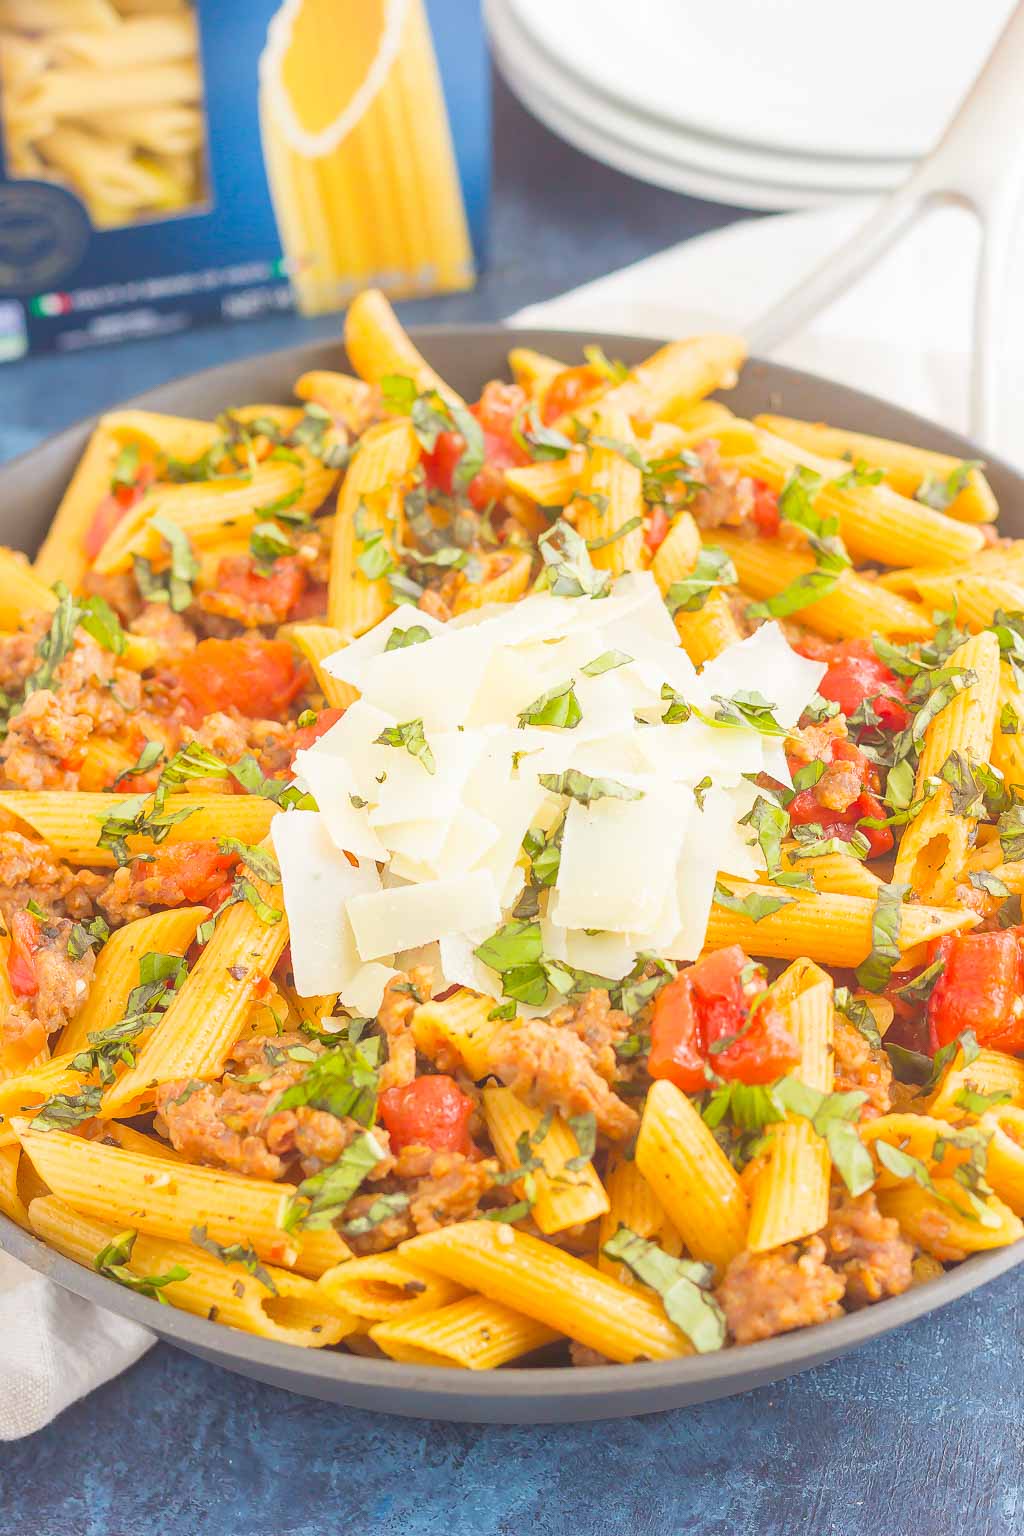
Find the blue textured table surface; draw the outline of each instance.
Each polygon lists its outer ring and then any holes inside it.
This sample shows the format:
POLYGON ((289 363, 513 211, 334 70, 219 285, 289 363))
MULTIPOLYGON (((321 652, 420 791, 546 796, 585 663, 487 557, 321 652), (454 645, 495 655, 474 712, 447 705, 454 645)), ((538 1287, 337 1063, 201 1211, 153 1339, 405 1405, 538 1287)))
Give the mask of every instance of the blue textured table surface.
MULTIPOLYGON (((642 1536, 694 1530, 712 1536, 773 1536, 790 1533, 944 1536, 1019 1532, 1024 1520, 1020 1430, 1024 1407, 1017 1277, 1011 1275, 982 1292, 833 1364, 737 1399, 660 1416, 567 1428, 495 1428, 406 1421, 328 1407, 223 1373, 161 1344, 128 1372, 30 1439, 0 1448, 0 1531, 46 1536, 359 1536, 524 1536, 642 1536)), ((407 320, 490 320, 736 217, 736 211, 675 197, 605 170, 558 142, 527 117, 498 85, 495 117, 496 181, 490 268, 474 294, 405 306, 407 320)), ((45 433, 178 373, 337 331, 337 320, 277 319, 0 370, 0 458, 18 451, 45 433)))

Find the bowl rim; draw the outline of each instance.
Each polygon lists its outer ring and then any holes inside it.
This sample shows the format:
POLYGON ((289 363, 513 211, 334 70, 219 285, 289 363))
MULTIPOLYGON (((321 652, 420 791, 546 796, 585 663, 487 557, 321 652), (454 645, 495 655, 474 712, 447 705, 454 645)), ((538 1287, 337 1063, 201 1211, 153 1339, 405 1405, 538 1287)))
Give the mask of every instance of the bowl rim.
MULTIPOLYGON (((672 1405, 671 1390, 720 1385, 720 1396, 807 1368, 936 1311, 1024 1263, 1024 1241, 970 1257, 932 1281, 832 1321, 778 1335, 762 1342, 666 1361, 600 1365, 581 1370, 565 1366, 511 1367, 488 1373, 443 1366, 419 1366, 269 1340, 140 1296, 58 1252, 0 1213, 0 1249, 72 1293, 144 1327, 164 1339, 244 1373, 254 1367, 293 1389, 340 1382, 376 1395, 365 1404, 402 1413, 401 1399, 423 1402, 466 1408, 486 1400, 524 1409, 532 1402, 579 1407, 599 1401, 614 1415, 616 1399, 631 1399, 623 1413, 643 1412, 635 1401, 646 1392, 652 1393, 651 1410, 672 1405)), ((31 469, 34 459, 75 444, 109 411, 135 409, 170 410, 167 396, 186 386, 215 387, 221 379, 234 382, 240 367, 260 365, 294 377, 336 347, 339 366, 345 360, 340 342, 316 339, 180 375, 65 427, 0 466, 0 490, 7 478, 31 469)), ((752 356, 744 366, 747 371, 764 369, 781 384, 815 385, 895 419, 895 430, 943 440, 945 451, 982 459, 1024 497, 1024 476, 1003 459, 981 449, 968 438, 878 396, 803 370, 752 356)), ((411 339, 428 353, 433 341, 535 346, 538 350, 598 341, 602 346, 652 350, 661 343, 655 338, 559 327, 443 324, 408 328, 411 339)))

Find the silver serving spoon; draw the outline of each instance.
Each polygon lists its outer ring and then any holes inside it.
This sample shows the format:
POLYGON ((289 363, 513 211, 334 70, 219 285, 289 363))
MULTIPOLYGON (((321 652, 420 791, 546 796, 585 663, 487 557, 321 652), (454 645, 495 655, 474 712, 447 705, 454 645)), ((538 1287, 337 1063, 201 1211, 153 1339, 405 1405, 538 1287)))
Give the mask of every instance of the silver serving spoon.
POLYGON ((1024 95, 1024 4, 1022 0, 1002 31, 988 59, 938 144, 919 164, 903 186, 887 197, 859 230, 748 329, 751 351, 765 356, 848 289, 894 245, 926 211, 946 203, 973 210, 980 224, 982 239, 975 285, 969 412, 971 435, 983 444, 991 440, 995 406, 998 327, 1009 279, 1009 261, 1024 171, 1024 126, 1021 102, 1024 95))

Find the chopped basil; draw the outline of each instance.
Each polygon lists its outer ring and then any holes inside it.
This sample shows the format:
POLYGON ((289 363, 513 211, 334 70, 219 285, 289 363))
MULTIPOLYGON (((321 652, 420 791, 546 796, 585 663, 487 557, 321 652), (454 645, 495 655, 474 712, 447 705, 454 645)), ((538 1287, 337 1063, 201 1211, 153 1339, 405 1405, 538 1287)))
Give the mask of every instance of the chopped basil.
POLYGON ((560 520, 538 539, 538 549, 544 561, 545 569, 542 577, 552 594, 558 596, 599 598, 608 595, 611 579, 609 571, 595 569, 590 559, 586 543, 573 527, 564 520, 560 520))
POLYGON ((386 652, 410 646, 428 641, 431 637, 429 631, 421 625, 412 625, 407 629, 403 630, 396 627, 392 630, 385 647, 386 652))
POLYGON ((621 1224, 615 1234, 602 1245, 602 1252, 606 1257, 625 1264, 641 1283, 647 1285, 659 1295, 667 1316, 688 1337, 697 1353, 708 1353, 722 1348, 726 1340, 725 1316, 711 1292, 714 1276, 713 1266, 690 1260, 673 1258, 654 1242, 643 1238, 626 1226, 621 1224))
POLYGON ((104 648, 115 655, 123 655, 127 645, 125 633, 117 615, 106 600, 98 595, 78 599, 79 609, 78 624, 104 648))
POLYGON ((660 719, 666 724, 686 723, 693 715, 695 711, 693 706, 689 705, 668 683, 662 685, 660 693, 661 698, 668 702, 668 707, 660 719))
POLYGON ((756 923, 771 915, 787 905, 791 904, 792 898, 783 897, 760 891, 751 891, 741 898, 737 896, 719 881, 715 881, 713 903, 727 910, 738 913, 756 923))
POLYGON ((115 790, 122 780, 147 773, 160 761, 164 754, 164 746, 160 741, 149 740, 145 744, 137 760, 133 766, 122 771, 114 781, 113 787, 115 790))
POLYGON ((98 1073, 102 1087, 108 1086, 115 1080, 117 1063, 131 1067, 136 1063, 136 1045, 142 1034, 158 1024, 186 978, 188 966, 181 956, 155 951, 141 957, 139 963, 139 982, 128 995, 122 1017, 104 1030, 87 1032, 88 1047, 74 1056, 71 1065, 74 1071, 84 1074, 98 1073))
POLYGON ((512 430, 513 438, 535 463, 563 459, 572 450, 573 442, 564 434, 543 424, 539 417, 535 402, 524 411, 519 413, 512 430))
POLYGON ((968 1085, 959 1091, 954 1100, 954 1104, 972 1114, 980 1116, 997 1105, 1009 1102, 1013 1098, 1010 1090, 998 1090, 988 1093, 979 1092, 968 1085))
POLYGON ((620 383, 627 379, 630 371, 622 361, 609 359, 598 344, 590 344, 583 347, 583 354, 589 366, 601 375, 605 379, 612 384, 620 383))
POLYGON ((281 1093, 274 1101, 271 1112, 308 1106, 341 1118, 350 1117, 367 1128, 373 1125, 376 1114, 379 1042, 375 1036, 354 1043, 344 1039, 315 1058, 299 1080, 281 1093))
POLYGON ((786 588, 763 601, 750 605, 747 612, 754 618, 785 617, 819 601, 833 590, 843 574, 852 564, 839 534, 838 517, 819 514, 813 506, 823 484, 821 475, 803 466, 795 466, 779 495, 779 512, 782 519, 803 528, 815 560, 814 568, 798 576, 786 588))
POLYGON ((901 904, 905 886, 883 884, 879 886, 871 921, 872 948, 867 958, 855 969, 857 983, 865 990, 876 993, 883 991, 890 978, 893 967, 900 957, 899 938, 901 918, 901 904))
POLYGON ((830 483, 836 488, 841 489, 879 484, 884 478, 884 470, 880 468, 873 468, 864 460, 859 458, 854 461, 852 468, 843 475, 830 483))
POLYGON ((848 987, 835 988, 834 1002, 835 1010, 850 1022, 875 1050, 881 1048, 882 1042, 874 1015, 870 1007, 864 999, 853 995, 848 987))
POLYGON ((265 849, 247 844, 237 839, 229 837, 219 837, 217 841, 221 852, 227 854, 235 854, 254 876, 271 885, 281 884, 280 870, 275 857, 265 849))
POLYGON ((597 1141, 596 1118, 592 1110, 568 1117, 567 1123, 577 1143, 578 1154, 566 1161, 564 1168, 571 1172, 579 1172, 586 1168, 595 1153, 597 1141))
POLYGON ((375 740, 374 744, 384 745, 403 749, 420 762, 428 774, 434 775, 436 771, 436 762, 425 736, 422 717, 385 729, 375 740))
POLYGON ((237 1242, 224 1246, 209 1237, 207 1225, 191 1227, 190 1238, 194 1244, 215 1257, 226 1265, 237 1264, 250 1274, 273 1295, 278 1295, 277 1288, 269 1273, 261 1263, 258 1254, 251 1244, 244 1244, 237 1242))
POLYGON ((826 1140, 834 1164, 851 1195, 858 1196, 874 1184, 875 1174, 870 1155, 859 1137, 856 1127, 861 1108, 868 1096, 862 1091, 842 1093, 823 1093, 790 1076, 783 1079, 775 1086, 775 1095, 787 1110, 809 1119, 814 1130, 826 1140))
POLYGON ((288 536, 275 522, 263 521, 256 524, 250 532, 249 546, 250 552, 256 561, 265 566, 271 566, 278 558, 294 554, 296 548, 288 536))
POLYGON ((80 958, 90 949, 102 947, 109 937, 110 928, 102 916, 97 916, 84 923, 75 921, 67 942, 67 954, 74 961, 80 958))
POLYGON ((928 1001, 945 968, 945 961, 940 957, 933 962, 903 986, 896 989, 896 995, 904 1001, 911 1004, 922 1004, 928 1001))
POLYGON ((111 476, 111 489, 125 488, 130 489, 134 487, 140 464, 140 451, 138 443, 127 443, 120 450, 115 460, 111 476))
MULTIPOLYGON (((102 1090, 99 1085, 84 1087, 75 1095, 61 1094, 52 1095, 43 1102, 33 1120, 33 1129, 45 1131, 57 1130, 70 1131, 98 1114, 101 1108, 102 1090)), ((33 1106, 24 1106, 29 1110, 33 1106)))
POLYGON ((583 666, 581 670, 585 675, 593 677, 600 676, 607 672, 631 663, 635 658, 622 651, 612 649, 602 653, 593 660, 583 666))
POLYGON ((713 546, 703 546, 692 571, 687 577, 670 584, 664 600, 670 614, 695 612, 703 608, 710 594, 715 588, 737 584, 738 577, 734 563, 724 551, 713 546))
MULTIPOLYGON (((618 526, 613 532, 605 536, 590 539, 586 541, 586 547, 588 551, 594 551, 608 547, 642 526, 643 520, 642 515, 636 515, 618 526)), ((594 504, 598 498, 593 492, 589 496, 578 495, 575 500, 587 500, 594 504)))
POLYGON ((970 884, 977 889, 983 890, 990 895, 1002 900, 1010 896, 1010 890, 1006 883, 990 872, 983 870, 970 873, 969 878, 970 884))
MULTIPOLYGON (((883 1167, 900 1180, 910 1179, 942 1203, 954 1209, 965 1218, 990 1227, 998 1224, 998 1218, 984 1203, 984 1194, 991 1193, 984 1181, 981 1160, 970 1170, 970 1164, 958 1167, 953 1177, 964 1190, 964 1204, 940 1192, 929 1170, 922 1160, 878 1138, 873 1144, 876 1156, 883 1167)), ((958 1138, 951 1133, 946 1142, 953 1145, 962 1142, 963 1132, 958 1138)), ((941 1154, 936 1143, 936 1158, 941 1161, 941 1154)), ((987 1141, 977 1151, 983 1154, 987 1141)))
POLYGON ((355 563, 367 580, 377 580, 395 571, 396 563, 389 544, 385 540, 385 529, 370 525, 365 507, 361 502, 356 510, 354 520, 354 532, 362 548, 355 563))
POLYGON ((116 808, 103 818, 97 846, 112 852, 119 866, 126 864, 132 856, 126 843, 129 836, 145 836, 158 845, 168 836, 172 827, 192 815, 196 807, 186 807, 172 812, 164 811, 156 797, 150 805, 149 797, 140 795, 116 802, 116 808))
POLYGON ((368 1174, 385 1155, 371 1133, 364 1131, 356 1136, 333 1164, 303 1181, 286 1203, 279 1222, 285 1231, 326 1229, 331 1226, 357 1191, 368 1174))
POLYGON ((159 513, 155 513, 147 524, 159 534, 170 550, 170 568, 155 576, 150 565, 139 557, 135 558, 136 575, 142 594, 151 600, 168 602, 172 612, 181 612, 188 608, 193 599, 192 586, 200 568, 187 535, 182 528, 159 513), (138 574, 143 567, 147 571, 148 591, 138 574))
POLYGON ((485 965, 502 975, 514 970, 540 961, 543 950, 543 942, 539 923, 518 921, 508 923, 474 949, 474 955, 485 965))
POLYGON ((534 700, 517 718, 520 729, 528 725, 549 726, 564 729, 573 729, 581 722, 582 714, 574 689, 574 678, 551 689, 534 700))
POLYGON ((359 1237, 373 1230, 386 1221, 394 1218, 406 1210, 410 1202, 410 1197, 407 1193, 396 1192, 379 1196, 373 1200, 365 1214, 343 1223, 341 1230, 345 1237, 359 1237))
POLYGON ((769 878, 774 879, 781 869, 781 856, 782 842, 791 827, 789 813, 770 800, 758 795, 748 813, 740 819, 740 825, 752 826, 757 836, 757 842, 764 857, 769 878))
POLYGON ((944 480, 931 477, 924 478, 915 493, 915 500, 937 511, 945 513, 952 503, 968 484, 971 472, 982 467, 982 461, 961 461, 944 480))
POLYGON ((576 769, 569 769, 557 774, 538 774, 541 786, 555 794, 567 796, 586 806, 601 798, 612 798, 625 801, 634 801, 643 798, 644 791, 612 779, 592 777, 576 769))
POLYGON ((178 1263, 161 1275, 137 1276, 128 1266, 139 1233, 134 1229, 128 1229, 118 1234, 100 1249, 93 1259, 94 1267, 99 1273, 140 1294, 166 1304, 168 1299, 163 1293, 165 1286, 188 1278, 191 1272, 178 1263))
POLYGON ((1024 860, 1024 806, 1019 804, 1013 806, 998 817, 997 830, 1004 862, 1019 862, 1024 860))
POLYGON ((713 782, 710 775, 706 775, 697 784, 693 786, 693 794, 699 810, 704 811, 706 793, 713 787, 713 782))
POLYGON ((488 1021, 509 1021, 515 1018, 517 1013, 516 1003, 513 999, 508 1002, 496 1005, 489 1012, 487 1016, 488 1021))
POLYGON ((712 695, 712 700, 719 706, 711 718, 699 711, 700 717, 705 723, 736 728, 750 728, 770 737, 785 737, 789 733, 775 718, 773 712, 777 706, 763 697, 758 691, 739 690, 731 696, 712 695))
MULTIPOLYGON (((287 781, 264 776, 255 758, 247 755, 227 767, 227 772, 250 794, 270 799, 284 808, 318 809, 311 795, 303 794, 287 781)), ((193 752, 195 748, 194 744, 188 751, 193 752)))

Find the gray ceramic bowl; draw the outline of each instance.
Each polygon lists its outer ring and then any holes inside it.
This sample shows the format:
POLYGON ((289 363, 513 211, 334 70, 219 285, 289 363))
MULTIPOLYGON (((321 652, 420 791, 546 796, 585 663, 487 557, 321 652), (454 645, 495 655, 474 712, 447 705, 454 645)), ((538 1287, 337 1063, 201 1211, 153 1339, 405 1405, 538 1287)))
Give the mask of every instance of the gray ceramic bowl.
MULTIPOLYGON (((209 1361, 288 1390, 343 1404, 403 1415, 475 1422, 564 1422, 619 1417, 693 1404, 746 1390, 811 1367, 954 1300, 1024 1261, 1024 1243, 973 1258, 928 1285, 828 1324, 739 1349, 673 1362, 575 1369, 551 1365, 486 1373, 409 1366, 264 1341, 142 1298, 57 1254, 0 1216, 0 1247, 70 1291, 152 1329, 157 1335, 209 1361)), ((1007 531, 1024 536, 1024 478, 961 437, 878 399, 778 364, 750 362, 728 403, 742 415, 769 410, 833 423, 969 458, 986 458, 1007 531)), ((288 402, 293 380, 306 369, 346 367, 341 346, 319 342, 229 364, 168 384, 127 403, 202 418, 242 402, 288 402)), ((0 539, 31 551, 43 535, 94 423, 90 420, 73 427, 0 470, 0 539)), ((425 328, 413 334, 437 371, 471 399, 487 379, 505 374, 510 332, 495 328, 425 328)), ((635 338, 535 330, 515 333, 517 343, 576 360, 584 343, 597 340, 610 356, 636 363, 652 349, 652 342, 635 338)))

